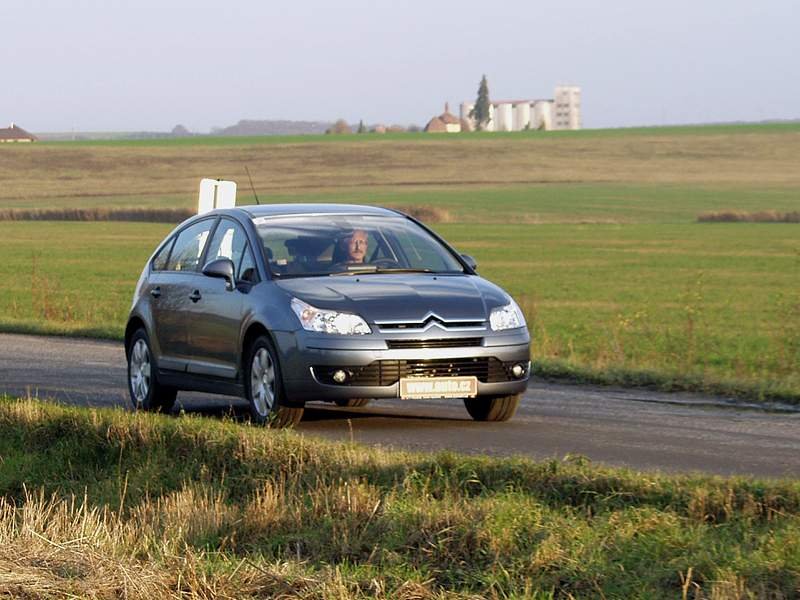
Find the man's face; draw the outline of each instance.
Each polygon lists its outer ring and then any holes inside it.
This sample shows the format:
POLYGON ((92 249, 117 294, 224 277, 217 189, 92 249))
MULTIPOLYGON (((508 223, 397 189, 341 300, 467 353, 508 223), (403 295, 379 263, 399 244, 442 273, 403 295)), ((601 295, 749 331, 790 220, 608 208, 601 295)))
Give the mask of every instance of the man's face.
POLYGON ((363 263, 367 252, 368 241, 368 237, 366 232, 362 230, 356 230, 348 240, 348 256, 350 262, 359 263, 363 263))

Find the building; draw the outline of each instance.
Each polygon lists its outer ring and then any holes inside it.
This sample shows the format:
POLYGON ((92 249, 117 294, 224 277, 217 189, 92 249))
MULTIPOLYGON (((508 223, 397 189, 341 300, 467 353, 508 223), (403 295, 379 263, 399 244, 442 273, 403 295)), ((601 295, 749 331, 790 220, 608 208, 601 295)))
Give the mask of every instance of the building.
POLYGON ((441 115, 433 117, 428 123, 425 128, 425 132, 436 133, 456 133, 462 131, 462 121, 457 117, 449 112, 449 103, 445 103, 445 111, 441 115))
POLYGON ((554 129, 580 129, 582 125, 581 112, 581 91, 579 86, 557 86, 555 90, 554 107, 554 129))
MULTIPOLYGON (((556 86, 553 99, 503 100, 490 102, 490 119, 483 129, 487 131, 519 131, 527 129, 546 130, 580 129, 582 125, 581 110, 581 91, 579 86, 556 86)), ((460 109, 460 118, 474 128, 476 123, 469 116, 475 104, 471 102, 462 102, 460 109)))
POLYGON ((0 143, 20 142, 27 143, 37 141, 37 138, 23 129, 17 126, 12 122, 8 128, 0 128, 0 143))

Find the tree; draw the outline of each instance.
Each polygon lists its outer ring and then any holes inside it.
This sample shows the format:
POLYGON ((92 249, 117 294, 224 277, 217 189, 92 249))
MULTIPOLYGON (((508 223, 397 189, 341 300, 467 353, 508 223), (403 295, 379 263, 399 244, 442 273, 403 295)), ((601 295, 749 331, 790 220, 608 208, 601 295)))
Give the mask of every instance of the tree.
POLYGON ((174 127, 171 132, 171 136, 176 137, 186 137, 192 135, 190 131, 183 125, 179 124, 174 127))
POLYGON ((362 134, 367 133, 367 129, 364 124, 363 120, 364 119, 360 120, 357 132, 358 134, 362 134))
POLYGON ((490 105, 488 83, 485 75, 483 75, 479 87, 476 102, 468 116, 475 121, 476 126, 476 130, 482 130, 486 124, 490 123, 490 105))
POLYGON ((353 132, 350 127, 344 119, 338 119, 334 124, 334 125, 326 130, 326 134, 348 134, 353 132))

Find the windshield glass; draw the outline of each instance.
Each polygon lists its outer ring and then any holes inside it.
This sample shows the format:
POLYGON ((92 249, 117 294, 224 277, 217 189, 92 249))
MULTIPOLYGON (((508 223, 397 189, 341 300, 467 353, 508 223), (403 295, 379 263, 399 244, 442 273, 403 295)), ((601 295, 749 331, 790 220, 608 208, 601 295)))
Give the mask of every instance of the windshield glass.
POLYGON ((302 277, 399 272, 463 273, 463 268, 450 251, 417 224, 403 217, 344 215, 309 215, 286 217, 261 217, 254 220, 271 271, 275 277, 302 277))

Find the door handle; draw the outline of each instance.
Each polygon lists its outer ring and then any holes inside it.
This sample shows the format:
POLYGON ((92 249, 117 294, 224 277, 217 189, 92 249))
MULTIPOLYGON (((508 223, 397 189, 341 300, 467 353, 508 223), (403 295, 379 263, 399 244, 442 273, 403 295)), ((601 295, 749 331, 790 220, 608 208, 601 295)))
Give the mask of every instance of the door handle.
POLYGON ((161 295, 161 291, 160 286, 158 286, 150 290, 150 294, 155 298, 159 298, 161 295))
POLYGON ((201 295, 199 291, 200 290, 195 290, 189 295, 189 299, 196 303, 197 302, 201 299, 201 295))

